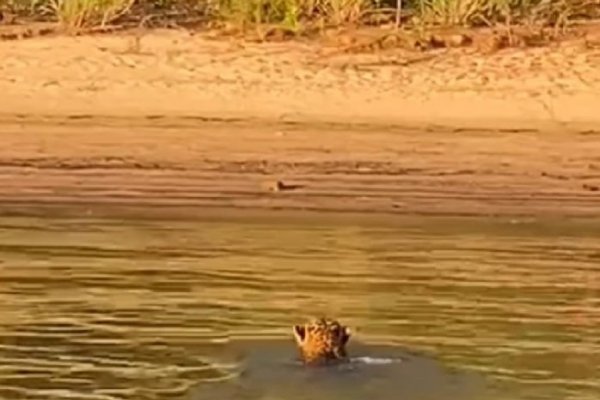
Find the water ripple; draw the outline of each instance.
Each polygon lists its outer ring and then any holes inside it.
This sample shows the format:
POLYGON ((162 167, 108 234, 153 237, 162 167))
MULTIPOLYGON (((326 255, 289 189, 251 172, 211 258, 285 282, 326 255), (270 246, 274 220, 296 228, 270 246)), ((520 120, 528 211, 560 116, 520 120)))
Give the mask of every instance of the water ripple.
POLYGON ((309 314, 335 314, 353 327, 357 337, 372 343, 382 343, 429 351, 448 364, 486 374, 502 391, 500 398, 589 400, 600 392, 600 338, 600 302, 599 231, 562 222, 549 230, 547 224, 518 226, 490 226, 488 222, 452 225, 426 220, 382 227, 265 224, 257 222, 167 222, 78 219, 38 219, 9 217, 0 226, 0 399, 179 399, 196 383, 233 379, 240 361, 230 354, 229 343, 235 339, 259 339, 265 341, 289 337, 289 325, 309 314))

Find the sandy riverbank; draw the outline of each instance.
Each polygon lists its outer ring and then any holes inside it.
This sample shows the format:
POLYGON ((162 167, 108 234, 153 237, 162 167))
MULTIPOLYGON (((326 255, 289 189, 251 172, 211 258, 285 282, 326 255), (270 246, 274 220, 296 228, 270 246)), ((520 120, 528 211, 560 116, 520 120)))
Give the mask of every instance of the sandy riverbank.
POLYGON ((497 128, 501 126, 514 128, 550 126, 600 127, 600 44, 580 39, 541 48, 509 49, 487 55, 470 48, 433 51, 427 53, 409 52, 398 49, 359 54, 348 54, 340 51, 340 46, 329 46, 321 42, 253 44, 232 39, 210 40, 204 36, 175 31, 156 31, 144 35, 122 34, 76 37, 40 37, 27 40, 0 42, 0 90, 3 99, 2 114, 16 114, 131 116, 150 115, 254 118, 338 122, 359 122, 420 125, 424 124, 497 128))
POLYGON ((238 41, 215 41, 181 32, 156 32, 143 36, 138 48, 132 35, 52 37, 0 42, 0 91, 3 95, 0 122, 0 200, 4 210, 21 203, 58 204, 163 204, 183 208, 294 209, 399 213, 525 215, 597 215, 600 201, 600 48, 578 41, 547 48, 510 49, 488 55, 462 48, 417 55, 399 51, 368 54, 338 54, 318 43, 243 44, 238 41), (276 180, 299 186, 276 192, 269 190, 276 180))

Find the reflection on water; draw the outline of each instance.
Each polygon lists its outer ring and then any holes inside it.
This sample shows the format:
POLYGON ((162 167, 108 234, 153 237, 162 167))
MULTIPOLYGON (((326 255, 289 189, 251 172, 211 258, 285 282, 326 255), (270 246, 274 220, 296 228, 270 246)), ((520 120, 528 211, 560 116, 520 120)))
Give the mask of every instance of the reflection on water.
POLYGON ((403 392, 425 399, 464 398, 485 383, 492 399, 597 399, 600 392, 600 224, 567 222, 513 224, 499 221, 418 219, 391 221, 385 225, 242 221, 181 221, 2 217, 0 225, 0 399, 206 399, 209 393, 220 399, 391 399, 403 392), (330 314, 357 330, 349 350, 366 357, 406 357, 408 350, 422 354, 399 364, 353 364, 352 370, 307 371, 292 362, 296 354, 291 341, 290 326, 311 314, 330 314))

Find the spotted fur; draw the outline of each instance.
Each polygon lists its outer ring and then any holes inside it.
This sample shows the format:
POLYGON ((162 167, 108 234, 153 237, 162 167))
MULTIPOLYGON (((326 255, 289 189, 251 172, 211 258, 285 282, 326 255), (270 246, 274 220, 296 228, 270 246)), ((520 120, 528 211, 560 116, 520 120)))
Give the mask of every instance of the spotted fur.
POLYGON ((294 325, 293 330, 294 336, 300 352, 301 359, 307 364, 323 364, 342 361, 347 359, 346 345, 350 337, 350 332, 348 328, 342 325, 336 320, 324 318, 319 318, 302 325, 294 325))

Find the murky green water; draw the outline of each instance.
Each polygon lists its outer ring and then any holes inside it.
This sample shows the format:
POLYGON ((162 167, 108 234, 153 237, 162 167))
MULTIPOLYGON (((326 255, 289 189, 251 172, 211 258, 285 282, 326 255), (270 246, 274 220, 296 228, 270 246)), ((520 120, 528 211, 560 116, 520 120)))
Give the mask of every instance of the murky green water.
POLYGON ((595 400, 600 398, 600 225, 592 222, 521 223, 420 218, 378 224, 304 221, 182 221, 1 217, 0 228, 0 398, 5 399, 279 399, 356 399, 553 399, 595 400), (307 370, 296 364, 290 326, 314 313, 335 316, 356 330, 348 351, 356 358, 403 360, 397 363, 356 363, 345 369, 307 370))

